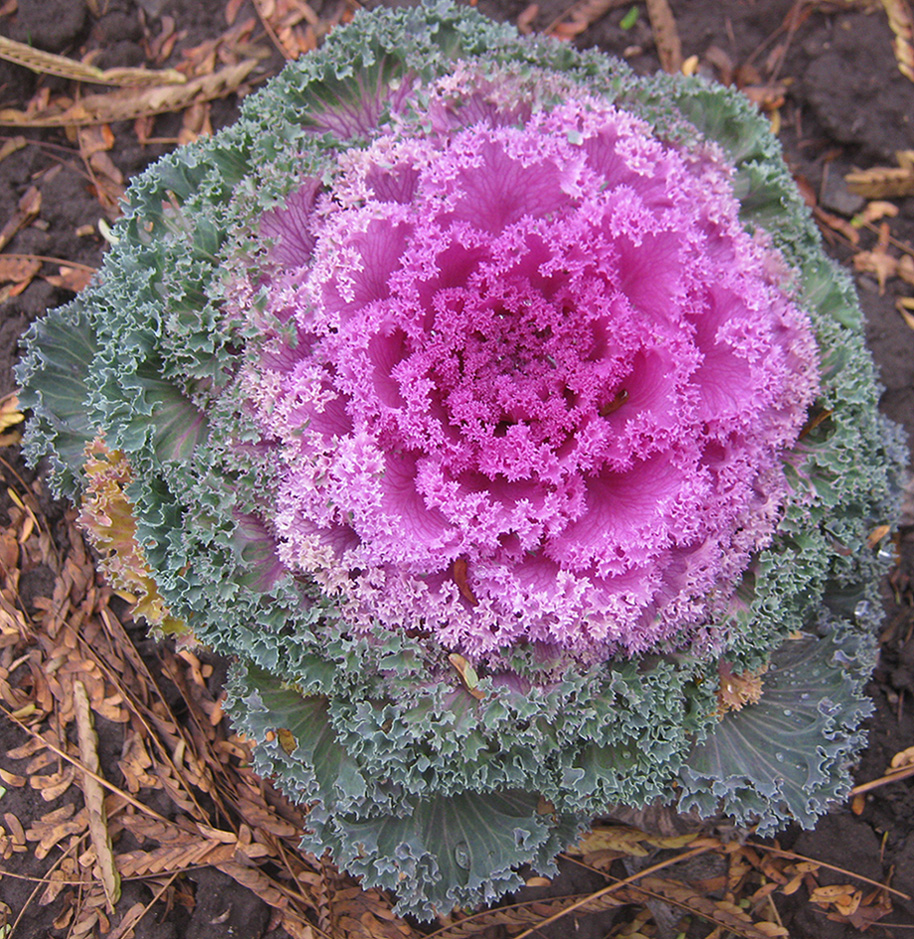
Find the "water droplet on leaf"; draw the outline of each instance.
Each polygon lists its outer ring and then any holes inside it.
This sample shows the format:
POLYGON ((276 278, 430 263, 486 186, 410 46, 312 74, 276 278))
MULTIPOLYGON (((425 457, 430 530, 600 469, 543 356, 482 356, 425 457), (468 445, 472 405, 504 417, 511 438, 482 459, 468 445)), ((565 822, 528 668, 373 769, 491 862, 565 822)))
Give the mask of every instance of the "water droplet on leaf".
POLYGON ((467 844, 464 842, 459 842, 454 849, 454 854, 455 860, 458 866, 464 869, 470 869, 470 856, 467 844))

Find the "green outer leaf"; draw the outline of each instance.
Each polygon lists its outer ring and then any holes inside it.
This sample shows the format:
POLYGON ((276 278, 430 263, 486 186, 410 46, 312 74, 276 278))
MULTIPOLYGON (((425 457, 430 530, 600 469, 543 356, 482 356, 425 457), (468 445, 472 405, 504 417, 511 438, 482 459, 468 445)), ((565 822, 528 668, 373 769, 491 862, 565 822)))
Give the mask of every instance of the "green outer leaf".
POLYGON ((837 784, 836 766, 849 759, 861 742, 857 729, 861 721, 872 712, 872 703, 861 695, 861 661, 872 660, 867 654, 850 655, 861 638, 840 633, 821 638, 807 636, 786 641, 772 656, 770 669, 763 677, 763 694, 760 702, 726 714, 702 742, 694 747, 680 776, 684 789, 679 808, 684 811, 696 809, 705 816, 722 810, 746 824, 760 818, 760 831, 776 830, 780 818, 792 817, 805 827, 811 827, 830 801, 841 796, 849 787, 846 777, 837 784))
POLYGON ((45 455, 52 455, 55 470, 55 484, 59 491, 73 493, 85 462, 85 448, 96 436, 97 430, 88 413, 87 400, 88 396, 87 379, 99 347, 90 319, 76 301, 47 315, 32 326, 26 338, 29 352, 16 373, 23 386, 20 396, 20 406, 34 410, 26 445, 26 454, 31 463, 45 455))
POLYGON ((345 816, 333 817, 333 835, 324 830, 303 842, 305 849, 318 850, 329 840, 340 845, 335 853, 349 871, 397 892, 400 906, 426 918, 468 903, 489 902, 524 884, 514 869, 524 862, 541 874, 555 873, 554 856, 576 839, 587 818, 553 817, 547 808, 541 808, 539 795, 516 791, 502 791, 404 801, 401 814, 353 820, 345 816), (432 882, 434 887, 419 886, 425 881, 432 882))
POLYGON ((523 883, 513 869, 524 862, 543 872, 554 870, 553 856, 571 842, 589 816, 553 815, 537 794, 517 791, 473 792, 419 799, 409 796, 379 779, 368 783, 337 739, 329 720, 327 699, 323 696, 304 696, 263 670, 238 665, 229 679, 229 706, 243 730, 259 742, 255 750, 255 767, 262 775, 282 774, 288 792, 313 803, 307 819, 313 832, 304 839, 303 848, 321 854, 329 845, 337 862, 368 882, 401 892, 401 907, 428 917, 464 902, 477 903, 483 898, 493 899, 523 883), (394 797, 386 814, 378 812, 385 785, 394 797), (296 746, 290 753, 277 733, 288 730, 296 746), (363 809, 357 814, 344 807, 355 804, 363 809))

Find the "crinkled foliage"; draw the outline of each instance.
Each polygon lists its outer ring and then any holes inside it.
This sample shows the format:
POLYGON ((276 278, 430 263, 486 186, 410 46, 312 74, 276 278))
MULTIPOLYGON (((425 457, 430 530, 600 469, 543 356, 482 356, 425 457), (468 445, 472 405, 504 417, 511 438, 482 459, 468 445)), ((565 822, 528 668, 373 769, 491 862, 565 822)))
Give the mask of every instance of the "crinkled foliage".
MULTIPOLYGON (((247 101, 237 126, 167 157, 136 180, 101 277, 73 303, 34 326, 19 375, 34 415, 26 448, 32 460, 50 454, 58 486, 78 498, 103 465, 84 456, 98 431, 124 464, 123 493, 134 509, 138 550, 124 550, 115 569, 141 559, 174 621, 236 660, 228 704, 237 725, 258 740, 257 767, 311 807, 306 842, 373 884, 397 890, 402 909, 421 915, 491 899, 517 885, 520 863, 543 871, 581 825, 611 804, 643 805, 678 792, 682 806, 772 828, 790 817, 808 825, 848 787, 847 766, 859 745, 883 557, 866 542, 875 525, 893 520, 902 444, 876 411, 877 389, 851 284, 828 260, 764 122, 738 94, 691 79, 634 77, 622 63, 545 40, 524 39, 468 10, 438 2, 413 10, 362 15, 247 101), (746 673, 742 708, 721 715, 720 680, 746 673)), ((103 472, 106 504, 125 505, 103 472)))

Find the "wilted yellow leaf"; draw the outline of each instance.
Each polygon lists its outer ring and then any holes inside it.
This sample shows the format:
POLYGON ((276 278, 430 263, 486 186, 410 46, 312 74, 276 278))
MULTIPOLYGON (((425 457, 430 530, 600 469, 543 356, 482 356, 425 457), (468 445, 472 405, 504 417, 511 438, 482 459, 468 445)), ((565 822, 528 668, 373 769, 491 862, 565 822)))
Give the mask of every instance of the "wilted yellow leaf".
POLYGON ((840 899, 851 897, 854 893, 854 887, 849 884, 840 884, 817 887, 810 893, 810 901, 818 903, 832 903, 840 899))
POLYGON ((453 653, 448 656, 450 662, 458 673, 468 692, 474 697, 480 701, 486 694, 477 688, 478 682, 478 676, 475 670, 469 662, 462 656, 456 653, 453 653))
POLYGON ((577 854, 589 854, 607 850, 626 856, 641 857, 647 856, 649 851, 640 843, 648 839, 648 834, 638 829, 625 826, 598 827, 585 835, 573 850, 577 854))
POLYGON ((11 393, 0 399, 0 434, 24 420, 24 416, 18 409, 18 398, 16 393, 11 393))
POLYGON ((295 737, 289 729, 283 728, 279 728, 276 733, 281 746, 286 753, 290 755, 297 749, 297 742, 295 737))

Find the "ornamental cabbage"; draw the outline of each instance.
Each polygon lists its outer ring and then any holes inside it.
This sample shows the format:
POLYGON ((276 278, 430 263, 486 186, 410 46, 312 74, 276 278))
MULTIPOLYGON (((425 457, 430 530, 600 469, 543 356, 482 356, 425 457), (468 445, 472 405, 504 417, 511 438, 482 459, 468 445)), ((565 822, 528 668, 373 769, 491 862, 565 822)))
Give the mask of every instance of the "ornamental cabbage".
POLYGON ((446 2, 415 9, 362 15, 249 99, 236 126, 168 156, 137 179, 100 276, 77 300, 33 327, 19 375, 34 413, 27 448, 31 460, 50 454, 58 488, 76 497, 112 577, 141 594, 139 609, 162 632, 181 629, 235 659, 228 707, 238 727, 257 740, 257 768, 310 808, 305 843, 373 884, 397 890, 402 910, 422 916, 491 899, 518 884, 518 865, 544 870, 589 818, 613 805, 644 806, 658 799, 772 830, 790 818, 807 825, 848 789, 848 766, 860 745, 885 549, 878 552, 878 529, 894 519, 903 446, 876 409, 878 393, 851 284, 828 260, 765 123, 737 93, 683 77, 637 78, 619 61, 528 38, 446 2))

